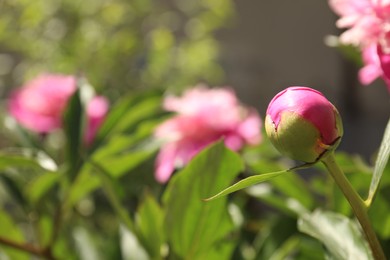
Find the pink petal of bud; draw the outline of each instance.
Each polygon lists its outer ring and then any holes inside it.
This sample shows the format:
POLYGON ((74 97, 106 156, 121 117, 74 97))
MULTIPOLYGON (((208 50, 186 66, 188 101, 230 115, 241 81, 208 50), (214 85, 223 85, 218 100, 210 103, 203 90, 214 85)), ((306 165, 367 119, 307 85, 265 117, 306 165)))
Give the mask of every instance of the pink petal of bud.
POLYGON ((290 87, 277 94, 271 101, 267 109, 266 126, 267 134, 278 149, 283 153, 288 155, 294 159, 310 162, 314 162, 320 155, 337 141, 342 136, 342 129, 341 120, 335 107, 318 91, 310 88, 297 86, 299 87, 290 87))

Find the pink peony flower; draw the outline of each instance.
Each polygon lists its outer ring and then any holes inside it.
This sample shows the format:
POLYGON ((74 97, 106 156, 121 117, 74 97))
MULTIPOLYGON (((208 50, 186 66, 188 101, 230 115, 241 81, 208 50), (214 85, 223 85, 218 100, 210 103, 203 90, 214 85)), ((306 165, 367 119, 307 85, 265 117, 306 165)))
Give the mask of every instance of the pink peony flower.
POLYGON ((383 52, 381 46, 378 46, 377 50, 378 54, 378 57, 380 65, 382 72, 382 77, 386 83, 387 85, 388 90, 390 93, 390 54, 387 54, 383 52))
POLYGON ((225 145, 231 149, 236 151, 242 148, 246 144, 250 144, 254 145, 260 143, 261 139, 261 121, 257 112, 253 109, 249 109, 240 105, 233 91, 229 89, 219 88, 209 89, 204 86, 200 85, 192 89, 186 91, 182 97, 169 96, 165 100, 163 106, 168 111, 177 112, 174 117, 164 122, 156 128, 155 135, 157 138, 165 142, 157 156, 155 177, 158 181, 163 183, 167 181, 176 167, 181 167, 186 164, 199 152, 209 144, 221 138, 224 138, 225 145))
MULTIPOLYGON (((76 84, 76 80, 75 76, 55 74, 43 74, 32 80, 25 85, 20 89, 14 91, 11 95, 8 108, 11 115, 24 127, 32 131, 39 133, 49 133, 62 127, 62 117, 68 101, 77 88, 76 84)), ((87 106, 87 126, 84 138, 87 144, 91 143, 108 110, 108 102, 104 97, 96 96, 91 100, 87 106)))
POLYGON ((42 133, 47 133, 52 131, 61 127, 62 121, 62 115, 67 103, 69 97, 73 94, 76 89, 76 80, 74 76, 45 74, 36 78, 29 82, 20 89, 11 94, 9 105, 10 114, 23 126, 35 132, 42 133))
POLYGON ((326 150, 333 149, 336 142, 342 135, 343 131, 340 117, 337 110, 319 91, 306 87, 290 87, 278 93, 273 99, 268 106, 265 126, 267 134, 274 145, 279 151, 293 159, 311 163, 316 161, 326 150))
POLYGON ((373 44, 363 49, 362 53, 362 57, 364 65, 359 71, 359 81, 364 85, 368 85, 372 83, 372 82, 383 74, 377 50, 377 44, 373 44))
POLYGON ((94 139, 96 134, 104 120, 109 108, 109 103, 107 99, 105 97, 101 96, 96 96, 88 103, 86 112, 87 116, 87 126, 85 134, 85 140, 88 145, 92 143, 94 139))
POLYGON ((336 24, 339 28, 348 28, 340 37, 341 42, 344 44, 350 44, 364 48, 372 44, 375 44, 386 39, 386 34, 388 30, 388 20, 390 17, 389 1, 385 0, 329 0, 329 4, 333 11, 341 17, 336 24))
POLYGON ((336 24, 339 28, 348 28, 345 32, 340 35, 340 42, 344 44, 350 44, 359 47, 362 51, 364 66, 359 72, 359 79, 362 84, 367 85, 371 83, 378 77, 382 76, 390 91, 390 83, 389 78, 383 70, 383 60, 386 60, 386 57, 382 57, 390 54, 390 0, 329 0, 330 7, 341 17, 336 24), (377 52, 379 48, 381 52, 377 52))

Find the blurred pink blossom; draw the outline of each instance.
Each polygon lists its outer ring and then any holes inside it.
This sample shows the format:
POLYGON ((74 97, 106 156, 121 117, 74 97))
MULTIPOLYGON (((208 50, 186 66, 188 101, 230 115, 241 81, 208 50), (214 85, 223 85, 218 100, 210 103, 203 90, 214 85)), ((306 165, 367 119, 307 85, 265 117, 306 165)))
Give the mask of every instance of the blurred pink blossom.
POLYGON ((365 48, 372 44, 376 44, 380 42, 386 46, 388 46, 388 40, 387 33, 389 30, 389 25, 388 20, 390 17, 390 1, 386 0, 329 0, 329 4, 333 11, 341 17, 336 24, 340 28, 348 28, 345 32, 341 34, 340 39, 343 44, 349 44, 365 48))
POLYGON ((359 71, 359 81, 364 85, 368 85, 372 83, 375 79, 382 76, 382 70, 379 57, 377 51, 377 44, 373 44, 363 49, 362 54, 362 58, 364 65, 359 71))
POLYGON ((388 90, 390 93, 390 53, 384 53, 382 50, 381 46, 378 46, 377 50, 378 54, 379 61, 382 72, 382 77, 386 83, 387 85, 388 90))
POLYGON ((339 36, 341 44, 350 44, 358 47, 362 52, 364 66, 359 72, 359 79, 362 84, 367 85, 380 76, 384 79, 390 92, 390 85, 389 74, 383 71, 384 65, 384 61, 388 58, 380 56, 386 56, 390 54, 390 0, 329 0, 329 4, 333 11, 341 17, 336 24, 339 28, 346 28, 347 30, 339 36), (377 52, 380 48, 380 53, 377 52))
POLYGON ((93 141, 97 132, 99 129, 105 118, 109 108, 109 103, 107 99, 105 97, 101 96, 96 96, 88 103, 86 112, 88 123, 87 121, 87 126, 85 134, 85 140, 87 144, 91 144, 93 141))
MULTIPOLYGON (((70 75, 52 74, 43 74, 28 82, 21 88, 13 92, 10 97, 8 107, 10 114, 24 127, 34 132, 41 133, 49 133, 62 127, 62 117, 68 101, 77 88, 76 83, 76 78, 70 75)), ((108 102, 104 97, 96 96, 88 103, 86 112, 87 116, 87 126, 84 137, 87 144, 91 143, 108 110, 108 102)))
POLYGON ((12 116, 23 126, 35 132, 42 133, 47 133, 52 131, 61 127, 62 121, 62 115, 67 103, 69 97, 73 94, 76 89, 76 79, 72 76, 64 75, 44 74, 32 80, 24 85, 21 89, 17 90, 11 94, 9 105, 9 110, 12 116))
POLYGON ((189 162, 192 158, 195 155, 208 145, 218 139, 223 138, 226 146, 235 151, 239 150, 246 144, 254 145, 260 143, 261 139, 261 120, 255 109, 247 108, 240 105, 232 89, 218 88, 210 89, 203 85, 199 85, 194 88, 186 91, 182 97, 168 96, 164 101, 163 107, 168 111, 176 112, 176 115, 159 125, 155 132, 155 136, 159 139, 165 142, 157 156, 155 177, 158 181, 163 183, 167 181, 176 167, 181 167, 189 162))

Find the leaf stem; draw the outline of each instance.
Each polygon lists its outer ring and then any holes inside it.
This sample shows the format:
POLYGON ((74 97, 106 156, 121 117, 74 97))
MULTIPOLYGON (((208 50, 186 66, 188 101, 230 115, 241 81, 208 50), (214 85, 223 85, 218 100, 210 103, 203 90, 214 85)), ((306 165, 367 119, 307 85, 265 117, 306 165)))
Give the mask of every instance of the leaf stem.
POLYGON ((49 260, 55 259, 52 254, 50 248, 40 248, 28 243, 19 243, 15 241, 12 241, 6 238, 2 237, 0 237, 0 244, 7 246, 38 256, 42 257, 46 259, 51 259, 49 260))
POLYGON ((374 258, 377 260, 386 260, 386 258, 378 239, 373 229, 368 216, 367 212, 367 208, 364 202, 352 186, 337 163, 335 159, 333 151, 325 155, 321 159, 322 162, 328 170, 348 201, 352 208, 354 213, 362 228, 373 254, 374 258))

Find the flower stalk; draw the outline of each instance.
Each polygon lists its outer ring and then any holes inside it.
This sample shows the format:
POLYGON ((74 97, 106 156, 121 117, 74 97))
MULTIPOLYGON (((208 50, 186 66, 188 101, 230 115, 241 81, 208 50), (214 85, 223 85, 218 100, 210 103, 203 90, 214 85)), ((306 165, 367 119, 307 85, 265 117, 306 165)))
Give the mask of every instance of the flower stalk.
POLYGON ((370 222, 367 212, 368 209, 364 202, 352 186, 337 163, 335 159, 334 153, 335 152, 331 151, 325 154, 321 159, 321 161, 325 166, 343 193, 345 197, 351 206, 354 213, 357 219, 360 224, 365 235, 367 241, 372 251, 373 255, 376 260, 386 260, 386 258, 382 248, 370 222))

